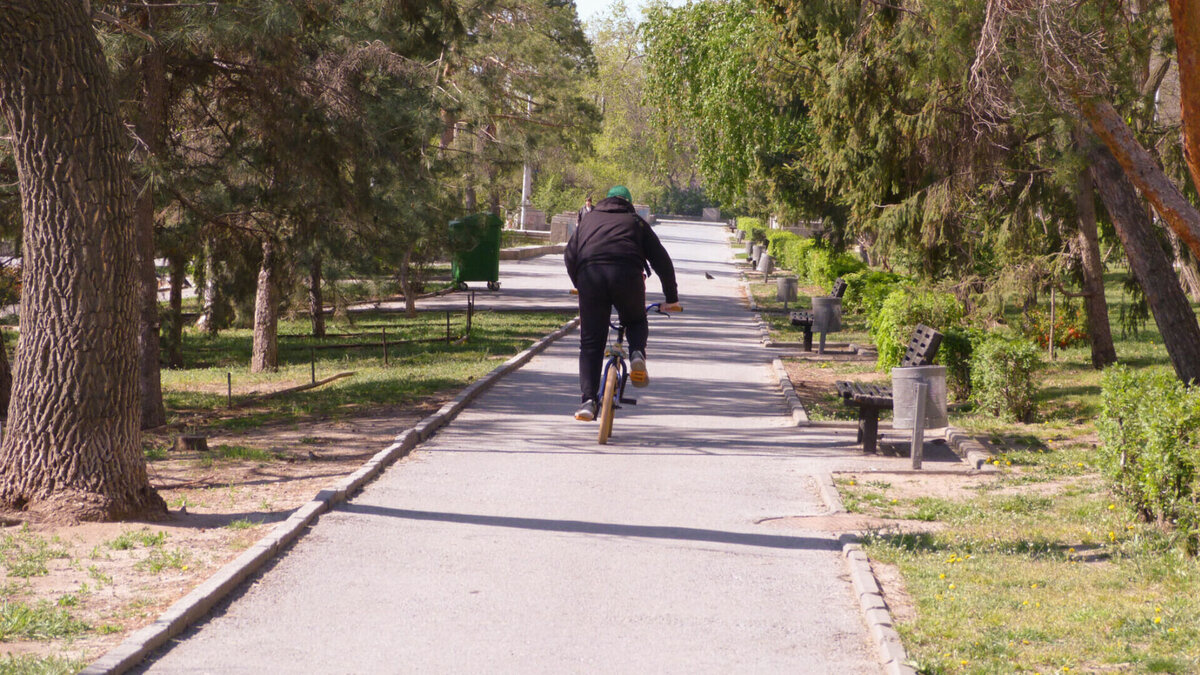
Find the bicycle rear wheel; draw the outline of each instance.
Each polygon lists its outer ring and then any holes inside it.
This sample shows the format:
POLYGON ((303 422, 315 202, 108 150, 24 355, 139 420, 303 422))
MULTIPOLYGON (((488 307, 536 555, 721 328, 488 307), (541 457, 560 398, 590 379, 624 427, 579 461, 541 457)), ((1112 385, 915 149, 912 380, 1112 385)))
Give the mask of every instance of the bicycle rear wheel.
POLYGON ((601 400, 600 423, 598 439, 599 444, 606 444, 611 434, 614 419, 619 379, 618 369, 614 364, 606 369, 606 378, 601 400))

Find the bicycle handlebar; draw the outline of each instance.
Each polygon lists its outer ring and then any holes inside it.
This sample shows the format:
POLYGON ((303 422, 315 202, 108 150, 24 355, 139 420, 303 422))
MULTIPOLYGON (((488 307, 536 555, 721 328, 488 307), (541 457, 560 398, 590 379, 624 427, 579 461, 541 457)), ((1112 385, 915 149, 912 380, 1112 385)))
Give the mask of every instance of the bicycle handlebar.
POLYGON ((669 313, 679 312, 683 312, 683 306, 678 303, 669 303, 668 305, 669 309, 664 309, 662 308, 665 303, 652 303, 646 307, 647 314, 653 309, 657 314, 669 315, 669 313))

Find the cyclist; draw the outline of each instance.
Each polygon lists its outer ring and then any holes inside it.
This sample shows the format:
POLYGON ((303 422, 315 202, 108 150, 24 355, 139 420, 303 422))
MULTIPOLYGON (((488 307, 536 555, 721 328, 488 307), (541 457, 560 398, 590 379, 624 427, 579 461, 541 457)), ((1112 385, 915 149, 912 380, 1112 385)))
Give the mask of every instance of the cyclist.
POLYGON ((645 353, 648 336, 648 324, 645 312, 645 278, 651 267, 659 276, 666 302, 662 310, 678 310, 678 294, 674 268, 671 258, 652 229, 634 210, 630 190, 618 184, 582 218, 565 251, 565 261, 568 273, 578 291, 580 320, 580 344, 579 371, 582 405, 574 415, 578 421, 593 421, 597 414, 601 372, 612 308, 616 308, 621 323, 625 326, 630 352, 630 378, 636 387, 644 387, 649 383, 645 353))

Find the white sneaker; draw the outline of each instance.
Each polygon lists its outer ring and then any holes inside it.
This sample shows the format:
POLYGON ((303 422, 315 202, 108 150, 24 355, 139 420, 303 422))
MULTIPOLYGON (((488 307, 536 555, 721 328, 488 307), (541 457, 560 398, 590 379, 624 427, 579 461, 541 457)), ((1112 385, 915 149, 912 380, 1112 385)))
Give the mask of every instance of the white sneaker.
POLYGON ((635 387, 645 387, 649 385, 649 380, 644 353, 640 351, 633 351, 630 356, 630 372, 629 376, 635 387))
POLYGON ((595 420, 597 412, 597 403, 594 399, 590 399, 584 402, 580 408, 574 413, 575 420, 588 422, 595 420))

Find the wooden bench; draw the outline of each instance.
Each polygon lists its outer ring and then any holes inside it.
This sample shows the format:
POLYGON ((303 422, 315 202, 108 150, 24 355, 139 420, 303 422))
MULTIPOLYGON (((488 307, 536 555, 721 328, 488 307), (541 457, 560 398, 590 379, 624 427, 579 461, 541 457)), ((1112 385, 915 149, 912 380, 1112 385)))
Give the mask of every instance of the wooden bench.
MULTIPOLYGON (((894 405, 892 385, 885 384, 838 381, 835 386, 845 405, 856 405, 859 409, 858 432, 857 441, 862 443, 863 451, 867 453, 877 452, 878 424, 879 410, 892 409, 894 405)), ((942 341, 942 333, 922 324, 917 326, 913 333, 899 367, 925 366, 931 364, 942 341)))
MULTIPOLYGON (((812 351, 812 329, 814 318, 811 311, 796 311, 790 313, 789 318, 792 326, 801 327, 804 333, 803 344, 805 351, 812 351)), ((840 276, 834 282, 830 297, 843 298, 847 285, 840 276)))

